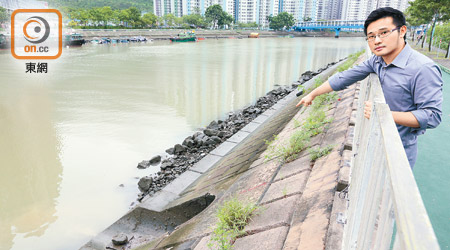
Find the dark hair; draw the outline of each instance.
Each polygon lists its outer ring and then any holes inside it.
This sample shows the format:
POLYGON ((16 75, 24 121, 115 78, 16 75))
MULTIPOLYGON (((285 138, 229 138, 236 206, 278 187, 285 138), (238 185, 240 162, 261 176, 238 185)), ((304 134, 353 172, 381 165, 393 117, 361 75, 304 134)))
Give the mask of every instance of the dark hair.
POLYGON ((389 7, 383 7, 385 8, 380 8, 375 10, 371 12, 365 21, 364 26, 364 32, 366 36, 367 34, 367 29, 369 25, 373 22, 386 17, 392 17, 393 19, 393 23, 394 23, 396 27, 400 27, 406 25, 406 22, 404 14, 400 11, 396 9, 389 7))

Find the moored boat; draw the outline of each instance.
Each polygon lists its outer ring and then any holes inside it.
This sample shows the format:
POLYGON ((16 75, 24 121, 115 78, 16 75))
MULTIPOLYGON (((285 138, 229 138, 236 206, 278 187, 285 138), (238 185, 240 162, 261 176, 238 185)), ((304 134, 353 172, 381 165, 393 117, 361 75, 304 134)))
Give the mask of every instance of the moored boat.
POLYGON ((251 34, 247 37, 250 38, 259 38, 259 33, 252 33, 254 32, 250 33, 251 34))
POLYGON ((170 41, 175 42, 193 42, 197 41, 196 34, 192 32, 185 32, 177 35, 177 37, 172 37, 171 36, 170 41))
POLYGON ((82 35, 77 33, 73 33, 73 34, 64 35, 63 40, 63 45, 66 46, 81 46, 86 42, 82 35))
POLYGON ((1 34, 0 35, 0 49, 6 49, 10 48, 11 44, 10 41, 10 37, 9 35, 1 34))

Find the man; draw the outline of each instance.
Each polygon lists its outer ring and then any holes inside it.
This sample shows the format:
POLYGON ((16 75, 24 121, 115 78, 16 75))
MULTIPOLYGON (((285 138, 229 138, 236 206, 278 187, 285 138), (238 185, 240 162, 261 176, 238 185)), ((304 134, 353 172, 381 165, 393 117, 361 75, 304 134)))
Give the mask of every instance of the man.
MULTIPOLYGON (((426 128, 436 128, 441 123, 442 89, 442 75, 440 69, 432 60, 412 49, 405 41, 407 28, 403 13, 390 7, 376 9, 368 17, 364 25, 364 30, 368 44, 374 55, 364 62, 348 70, 334 75, 327 81, 303 98, 297 105, 309 106, 316 96, 333 91, 341 90, 352 84, 365 78, 371 73, 377 73, 385 96, 386 102, 390 108, 408 158, 411 168, 415 165, 417 153, 417 136, 425 133, 426 128)), ((371 102, 365 102, 364 116, 369 120, 371 111, 371 102)))

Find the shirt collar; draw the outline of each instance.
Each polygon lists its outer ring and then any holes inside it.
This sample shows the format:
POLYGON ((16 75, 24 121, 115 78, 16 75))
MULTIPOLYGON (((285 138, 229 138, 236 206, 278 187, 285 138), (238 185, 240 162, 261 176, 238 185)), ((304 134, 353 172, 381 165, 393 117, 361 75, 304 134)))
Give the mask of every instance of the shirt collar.
MULTIPOLYGON (((412 52, 412 50, 408 43, 406 43, 404 48, 402 50, 393 61, 394 62, 390 63, 400 68, 405 68, 409 57, 412 52)), ((383 64, 381 65, 386 65, 384 61, 381 56, 377 56, 376 62, 383 64)))

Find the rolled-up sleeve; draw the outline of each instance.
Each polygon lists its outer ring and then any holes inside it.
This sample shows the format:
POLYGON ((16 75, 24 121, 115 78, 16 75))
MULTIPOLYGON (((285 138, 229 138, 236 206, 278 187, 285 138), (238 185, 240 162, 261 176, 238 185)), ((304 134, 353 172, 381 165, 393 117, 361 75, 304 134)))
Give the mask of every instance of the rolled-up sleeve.
POLYGON ((439 67, 433 63, 422 66, 414 77, 414 81, 412 92, 414 96, 414 103, 418 109, 411 111, 418 121, 421 128, 412 128, 412 132, 423 134, 427 128, 436 128, 441 122, 443 97, 442 92, 443 81, 442 80, 442 74, 439 67))
POLYGON ((352 68, 342 72, 336 74, 329 78, 329 83, 332 89, 335 91, 343 90, 352 84, 365 78, 371 73, 374 73, 373 67, 374 59, 376 58, 372 57, 367 60, 352 68))

